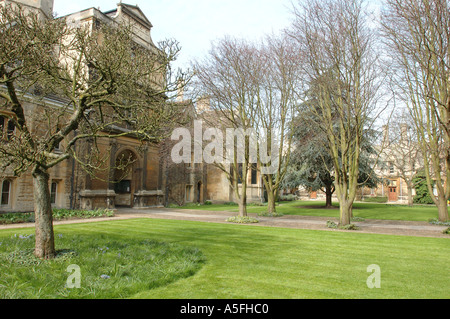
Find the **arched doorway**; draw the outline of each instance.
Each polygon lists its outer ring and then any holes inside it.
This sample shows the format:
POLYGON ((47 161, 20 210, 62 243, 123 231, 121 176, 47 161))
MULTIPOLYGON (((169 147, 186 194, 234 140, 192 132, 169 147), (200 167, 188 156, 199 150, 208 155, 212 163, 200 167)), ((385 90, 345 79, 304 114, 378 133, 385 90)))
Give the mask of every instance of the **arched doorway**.
POLYGON ((134 194, 138 187, 138 181, 137 170, 139 165, 137 156, 133 151, 129 150, 125 150, 117 154, 115 162, 113 181, 114 181, 114 189, 116 194, 115 205, 118 206, 133 207, 134 199, 134 194))

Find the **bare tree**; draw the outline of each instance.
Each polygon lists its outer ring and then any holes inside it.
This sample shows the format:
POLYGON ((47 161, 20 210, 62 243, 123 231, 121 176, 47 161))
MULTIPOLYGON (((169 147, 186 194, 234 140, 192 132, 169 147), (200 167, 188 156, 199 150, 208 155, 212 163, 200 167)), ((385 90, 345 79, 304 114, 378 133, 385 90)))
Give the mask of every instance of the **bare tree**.
MULTIPOLYGON (((299 52, 294 41, 285 35, 273 35, 267 37, 265 42, 261 44, 259 57, 261 66, 255 69, 255 73, 260 70, 260 74, 256 75, 253 82, 258 94, 257 110, 255 117, 257 127, 264 132, 264 139, 258 138, 258 147, 262 148, 261 141, 267 143, 263 151, 271 161, 261 161, 261 156, 258 156, 258 165, 262 173, 262 179, 267 193, 268 205, 268 213, 276 213, 275 201, 290 162, 290 152, 295 124, 293 120, 297 105, 298 93, 302 86, 302 79, 298 56, 299 52), (276 145, 272 145, 272 141, 276 141, 276 145), (264 169, 270 171, 264 174, 264 169)), ((261 151, 256 154, 261 155, 261 151)))
POLYGON ((379 87, 377 57, 374 51, 374 42, 373 31, 367 26, 367 15, 362 1, 358 0, 308 0, 295 10, 295 20, 291 34, 300 44, 306 78, 317 100, 317 106, 310 110, 316 113, 317 123, 317 128, 323 130, 327 138, 327 147, 332 157, 336 191, 340 206, 340 225, 346 225, 350 223, 352 205, 355 198, 358 185, 359 165, 364 131, 372 124, 371 120, 376 103, 377 92, 379 87))
POLYGON ((92 169, 102 166, 98 162, 85 163, 86 158, 75 152, 75 144, 87 139, 94 148, 98 139, 126 136, 136 137, 144 143, 154 143, 164 137, 176 110, 165 105, 165 94, 176 87, 170 77, 169 66, 179 49, 175 42, 167 42, 160 48, 142 46, 133 41, 132 26, 100 24, 83 24, 77 28, 69 26, 64 19, 40 19, 37 14, 23 11, 20 6, 0 5, 0 111, 13 128, 14 133, 1 136, 0 151, 0 163, 3 169, 13 170, 16 176, 31 170, 33 176, 36 229, 35 256, 48 259, 54 257, 55 253, 49 185, 49 169, 72 157, 85 167, 92 169), (57 105, 48 103, 49 96, 60 101, 57 105), (54 148, 59 148, 59 152, 54 152, 54 148))
POLYGON ((215 149, 215 155, 218 160, 213 163, 227 176, 239 206, 239 216, 247 216, 246 206, 247 202, 247 185, 248 175, 251 165, 251 149, 252 131, 254 127, 257 102, 257 96, 254 84, 255 68, 259 67, 255 46, 245 41, 227 37, 217 42, 203 61, 194 63, 197 85, 202 94, 210 98, 210 111, 203 114, 203 120, 211 127, 217 129, 217 135, 221 135, 221 139, 217 136, 213 137, 218 141, 223 140, 218 145, 225 147, 221 150, 215 149), (235 136, 229 136, 230 140, 225 143, 224 137, 227 130, 235 136))
POLYGON ((424 159, 424 168, 430 195, 438 208, 440 221, 448 221, 447 201, 450 194, 450 186, 448 182, 450 175, 450 48, 449 40, 450 32, 450 10, 448 0, 413 0, 409 1, 387 0, 382 22, 384 35, 395 69, 394 77, 397 94, 408 107, 411 113, 424 159), (436 188, 437 196, 433 193, 436 188))

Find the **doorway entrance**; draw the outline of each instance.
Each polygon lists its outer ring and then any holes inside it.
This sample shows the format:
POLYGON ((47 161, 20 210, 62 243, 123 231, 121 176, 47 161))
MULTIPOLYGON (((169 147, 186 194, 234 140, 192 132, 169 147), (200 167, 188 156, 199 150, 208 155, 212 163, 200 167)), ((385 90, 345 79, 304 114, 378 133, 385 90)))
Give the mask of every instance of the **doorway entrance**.
POLYGON ((203 201, 203 185, 201 181, 199 181, 197 185, 197 199, 196 197, 197 203, 202 203, 203 201))
POLYGON ((116 198, 115 202, 116 206, 133 207, 134 199, 134 194, 137 189, 136 185, 137 177, 136 179, 137 164, 137 157, 135 153, 130 150, 125 150, 116 156, 113 181, 114 179, 114 189, 116 194, 116 198))
POLYGON ((388 201, 393 202, 397 201, 398 199, 397 187, 389 187, 389 192, 388 201))

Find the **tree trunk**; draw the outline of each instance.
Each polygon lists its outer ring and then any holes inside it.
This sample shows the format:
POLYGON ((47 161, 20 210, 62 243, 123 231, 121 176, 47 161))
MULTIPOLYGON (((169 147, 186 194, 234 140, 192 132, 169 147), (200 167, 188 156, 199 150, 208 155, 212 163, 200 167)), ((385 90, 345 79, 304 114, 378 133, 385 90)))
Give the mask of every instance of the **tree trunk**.
POLYGON ((333 192, 332 191, 332 186, 327 184, 325 193, 326 195, 326 208, 331 208, 332 206, 332 196, 333 192))
POLYGON ((275 204, 276 200, 276 196, 274 195, 273 191, 268 191, 267 194, 268 198, 268 202, 267 209, 268 213, 271 214, 276 213, 276 208, 275 204))
POLYGON ((407 191, 408 201, 408 205, 409 207, 413 207, 413 198, 412 191, 413 187, 408 184, 407 185, 407 191))
POLYGON ((439 197, 438 209, 439 219, 442 222, 446 222, 449 220, 448 209, 447 201, 443 198, 439 197))
POLYGON ((35 256, 42 259, 51 259, 55 257, 56 253, 54 241, 53 223, 51 202, 49 186, 49 174, 39 168, 35 168, 33 172, 34 199, 35 215, 35 256))
POLYGON ((339 204, 340 204, 340 213, 339 226, 345 226, 350 224, 351 222, 352 209, 352 205, 350 201, 346 200, 341 200, 339 204))
POLYGON ((345 226, 350 224, 351 223, 352 213, 352 208, 355 191, 351 192, 351 194, 347 194, 348 190, 347 189, 347 184, 344 183, 343 185, 336 185, 336 189, 337 195, 339 202, 340 215, 339 220, 339 226, 345 226))
POLYGON ((240 200, 238 204, 239 206, 239 215, 240 217, 244 217, 248 216, 246 205, 246 203, 243 203, 242 199, 241 202, 240 200))

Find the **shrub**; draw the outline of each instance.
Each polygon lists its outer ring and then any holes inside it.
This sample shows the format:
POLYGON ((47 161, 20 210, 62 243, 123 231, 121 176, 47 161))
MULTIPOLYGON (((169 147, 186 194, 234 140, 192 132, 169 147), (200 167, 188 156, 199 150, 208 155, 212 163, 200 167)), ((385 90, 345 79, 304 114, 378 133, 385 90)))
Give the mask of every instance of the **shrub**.
POLYGON ((353 224, 349 224, 344 226, 339 226, 339 229, 346 230, 357 230, 360 228, 353 224))
POLYGON ((21 223, 34 222, 34 214, 32 213, 9 213, 5 214, 0 214, 0 224, 10 224, 21 223))
POLYGON ((81 218, 104 217, 112 217, 114 216, 114 212, 112 210, 108 209, 86 210, 81 210, 59 209, 54 209, 53 212, 53 217, 55 220, 59 220, 71 218, 81 218))
POLYGON ((256 214, 259 216, 268 217, 280 217, 285 215, 282 213, 276 212, 272 213, 266 212, 261 212, 256 214))
POLYGON ((212 202, 208 200, 207 199, 204 203, 204 205, 212 205, 212 202))
POLYGON ((431 224, 438 225, 446 226, 450 226, 450 221, 444 222, 443 222, 436 218, 432 218, 434 219, 430 219, 427 221, 431 224))
POLYGON ((443 234, 449 234, 450 236, 450 227, 446 229, 443 231, 443 234))
POLYGON ((248 216, 233 216, 231 217, 230 217, 226 220, 227 222, 238 223, 256 223, 260 222, 256 219, 248 216))
MULTIPOLYGON (((104 217, 113 217, 115 213, 111 210, 107 209, 99 209, 90 211, 88 210, 81 210, 59 209, 53 209, 53 220, 61 220, 71 218, 81 218, 104 217)), ((34 222, 34 213, 8 213, 6 214, 0 214, 0 224, 10 224, 21 223, 34 222)))
POLYGON ((326 223, 327 227, 330 228, 336 229, 338 226, 335 222, 328 220, 326 223))
POLYGON ((413 180, 413 184, 414 182, 416 184, 415 188, 416 194, 413 199, 414 204, 415 203, 422 204, 432 204, 434 203, 429 193, 429 192, 425 176, 422 171, 422 173, 417 175, 413 180))
POLYGON ((328 220, 326 223, 327 227, 330 228, 334 229, 351 230, 357 230, 360 228, 353 224, 351 224, 343 226, 338 226, 335 222, 328 220))
POLYGON ((292 194, 287 194, 289 195, 280 195, 279 197, 279 201, 292 201, 296 200, 296 196, 292 194))

